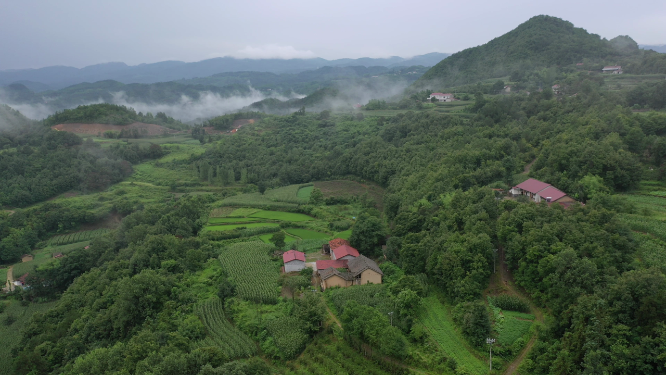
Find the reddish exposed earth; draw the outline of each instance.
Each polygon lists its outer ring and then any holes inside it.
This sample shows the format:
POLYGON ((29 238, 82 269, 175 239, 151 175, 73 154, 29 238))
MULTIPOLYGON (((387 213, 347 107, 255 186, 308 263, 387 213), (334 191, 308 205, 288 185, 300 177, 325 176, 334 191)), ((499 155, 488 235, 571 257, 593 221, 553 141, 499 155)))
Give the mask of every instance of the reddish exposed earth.
POLYGON ((147 132, 147 135, 152 136, 161 135, 165 133, 171 134, 180 132, 178 130, 170 129, 159 125, 137 122, 127 125, 93 124, 72 123, 62 124, 52 126, 52 129, 60 131, 65 131, 80 134, 96 135, 100 134, 100 135, 107 131, 120 131, 124 129, 139 129, 140 131, 144 128, 147 132))

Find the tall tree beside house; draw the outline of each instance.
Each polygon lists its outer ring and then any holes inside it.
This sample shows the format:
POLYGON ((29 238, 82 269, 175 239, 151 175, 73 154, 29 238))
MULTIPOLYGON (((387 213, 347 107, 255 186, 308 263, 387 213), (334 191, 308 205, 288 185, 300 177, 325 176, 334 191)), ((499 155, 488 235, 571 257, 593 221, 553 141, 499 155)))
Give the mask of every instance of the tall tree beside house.
POLYGON ((367 213, 360 214, 358 219, 352 230, 352 233, 349 239, 350 245, 355 248, 361 253, 369 257, 373 257, 381 255, 381 246, 385 243, 387 232, 384 222, 379 217, 371 215, 367 213))

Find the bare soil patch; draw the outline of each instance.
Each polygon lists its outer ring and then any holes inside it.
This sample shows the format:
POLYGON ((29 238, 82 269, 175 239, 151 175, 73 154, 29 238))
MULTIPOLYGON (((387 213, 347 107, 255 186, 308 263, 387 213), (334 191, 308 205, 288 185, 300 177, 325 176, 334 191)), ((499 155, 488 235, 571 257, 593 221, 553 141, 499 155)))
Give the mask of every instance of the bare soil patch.
POLYGON ((147 131, 146 135, 151 136, 163 135, 165 132, 169 134, 179 133, 179 131, 159 125, 136 122, 128 125, 121 125, 99 124, 94 123, 90 124, 76 123, 59 124, 51 127, 53 130, 64 131, 80 134, 95 135, 102 134, 107 131, 120 131, 124 129, 137 129, 141 132, 143 130, 147 131))
POLYGON ((342 197, 361 196, 366 193, 368 194, 368 198, 372 199, 380 211, 383 207, 383 203, 384 189, 381 187, 372 183, 359 183, 354 181, 344 180, 335 180, 331 181, 320 181, 314 182, 315 188, 321 190, 325 198, 332 197, 342 197))

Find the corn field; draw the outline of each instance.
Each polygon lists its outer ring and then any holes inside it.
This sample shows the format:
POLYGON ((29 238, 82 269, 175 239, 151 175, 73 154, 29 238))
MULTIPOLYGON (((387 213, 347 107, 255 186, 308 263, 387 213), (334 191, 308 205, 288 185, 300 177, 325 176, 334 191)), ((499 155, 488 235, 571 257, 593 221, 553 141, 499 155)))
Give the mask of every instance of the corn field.
POLYGON ((230 358, 249 357, 255 354, 257 350, 255 343, 246 335, 228 321, 225 316, 220 298, 214 297, 197 306, 196 312, 206 328, 207 333, 207 337, 196 344, 197 347, 210 347, 212 346, 221 348, 224 352, 230 358))
POLYGON ((273 338, 275 344, 282 354, 282 358, 286 360, 294 358, 303 351, 308 340, 308 335, 302 330, 303 322, 298 318, 291 316, 284 316, 270 321, 266 324, 267 330, 273 338))
POLYGON ((231 245, 223 249, 219 258, 222 265, 226 272, 236 285, 237 295, 244 299, 259 303, 276 303, 278 298, 280 289, 277 283, 279 272, 279 265, 273 262, 269 256, 269 252, 274 246, 257 240, 251 242, 244 242, 231 245))
POLYGON ((77 232, 74 233, 56 236, 50 239, 47 246, 57 246, 80 242, 84 241, 88 241, 101 236, 109 232, 109 229, 96 229, 98 230, 93 230, 77 232))

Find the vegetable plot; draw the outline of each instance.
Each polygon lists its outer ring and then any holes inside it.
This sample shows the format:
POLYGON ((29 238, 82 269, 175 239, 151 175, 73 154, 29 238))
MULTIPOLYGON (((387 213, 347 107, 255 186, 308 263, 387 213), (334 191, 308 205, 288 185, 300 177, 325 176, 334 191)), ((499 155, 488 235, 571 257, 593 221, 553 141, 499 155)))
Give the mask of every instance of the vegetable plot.
POLYGON ((279 293, 279 288, 277 281, 279 274, 278 265, 270 260, 268 253, 273 248, 273 244, 266 244, 260 241, 253 241, 234 244, 223 249, 219 258, 222 265, 225 270, 237 286, 237 295, 244 299, 259 303, 276 303, 279 293))

